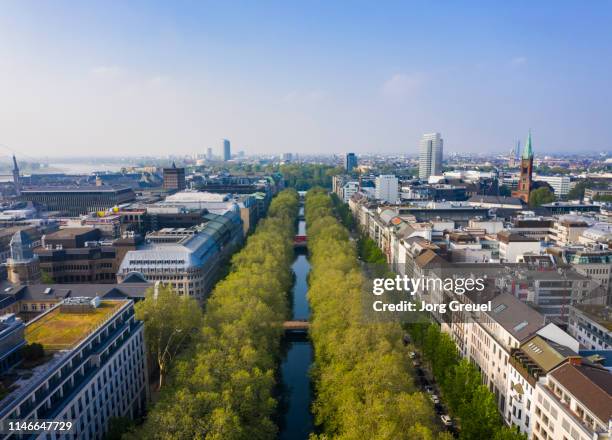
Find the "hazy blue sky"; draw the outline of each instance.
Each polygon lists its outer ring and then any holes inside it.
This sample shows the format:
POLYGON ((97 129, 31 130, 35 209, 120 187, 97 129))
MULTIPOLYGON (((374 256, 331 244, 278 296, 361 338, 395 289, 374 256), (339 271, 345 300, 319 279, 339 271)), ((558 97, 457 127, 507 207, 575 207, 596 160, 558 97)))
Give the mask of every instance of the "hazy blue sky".
POLYGON ((612 150, 612 1, 413 2, 343 2, 327 1, 243 2, 85 2, 0 0, 0 143, 28 155, 185 153, 204 152, 209 145, 219 151, 219 138, 230 138, 234 150, 244 149, 248 152, 415 152, 422 132, 440 131, 445 139, 445 151, 506 151, 531 128, 536 152, 612 150))

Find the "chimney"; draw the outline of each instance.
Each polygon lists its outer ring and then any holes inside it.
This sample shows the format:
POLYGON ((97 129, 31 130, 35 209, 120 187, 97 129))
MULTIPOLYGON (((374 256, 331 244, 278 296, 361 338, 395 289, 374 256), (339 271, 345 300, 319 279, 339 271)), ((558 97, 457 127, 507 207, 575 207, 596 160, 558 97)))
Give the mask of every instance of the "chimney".
POLYGON ((580 366, 582 362, 582 358, 580 357, 571 357, 569 358, 568 359, 568 363, 571 365, 576 366, 580 366))

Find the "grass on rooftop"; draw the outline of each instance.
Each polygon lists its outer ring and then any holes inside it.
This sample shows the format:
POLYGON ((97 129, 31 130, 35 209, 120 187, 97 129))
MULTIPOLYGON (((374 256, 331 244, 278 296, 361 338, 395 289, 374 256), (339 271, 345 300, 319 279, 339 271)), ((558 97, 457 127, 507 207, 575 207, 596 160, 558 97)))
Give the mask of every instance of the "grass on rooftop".
POLYGON ((119 308, 124 304, 120 302, 103 301, 98 308, 94 309, 88 313, 66 313, 57 308, 31 324, 26 326, 25 332, 25 336, 28 343, 38 343, 42 344, 45 351, 51 351, 69 349, 73 347, 106 320, 119 308))

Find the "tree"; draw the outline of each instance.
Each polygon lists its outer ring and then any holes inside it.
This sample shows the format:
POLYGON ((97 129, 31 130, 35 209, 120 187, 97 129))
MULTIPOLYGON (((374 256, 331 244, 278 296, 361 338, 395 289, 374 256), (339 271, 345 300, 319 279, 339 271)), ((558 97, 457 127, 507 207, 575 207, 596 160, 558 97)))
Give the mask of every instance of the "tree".
POLYGON ((47 271, 41 270, 41 283, 44 284, 51 284, 54 282, 53 278, 49 272, 47 271))
MULTIPOLYGON (((153 439, 186 438, 226 439, 275 438, 278 430, 272 419, 276 410, 274 389, 283 332, 282 325, 288 315, 288 292, 293 281, 291 267, 294 255, 293 243, 299 200, 296 190, 285 190, 275 196, 268 211, 268 216, 259 223, 241 251, 233 257, 228 275, 216 285, 208 300, 200 330, 194 333, 188 347, 174 361, 166 382, 154 406, 149 410, 145 422, 129 439, 149 438, 153 439)), ((174 298, 178 303, 183 298, 174 298)))
POLYGON ((39 343, 30 343, 22 347, 22 354, 23 358, 27 361, 35 361, 44 357, 45 352, 43 346, 39 343))
POLYGON ((129 433, 134 427, 134 421, 126 417, 110 417, 108 421, 108 427, 106 435, 104 440, 121 440, 124 434, 129 433))
POLYGON ((202 314, 200 307, 196 300, 192 298, 178 295, 169 285, 158 285, 147 290, 145 299, 135 305, 136 319, 144 321, 145 327, 144 331, 149 355, 156 360, 159 371, 159 389, 163 386, 165 378, 171 364, 176 357, 189 343, 193 337, 198 331, 201 324, 202 314))
POLYGON ((554 194, 546 187, 540 187, 530 193, 529 198, 529 205, 532 207, 538 207, 544 204, 554 202, 555 198, 554 194))
POLYGON ((593 198, 594 201, 608 203, 612 202, 612 196, 610 195, 598 195, 593 198))
POLYGON ((506 185, 500 185, 499 188, 499 195, 502 196, 508 197, 511 196, 511 189, 506 185))
POLYGON ((582 200, 584 196, 585 190, 587 188, 591 188, 596 186, 596 184, 593 180, 585 179, 587 180, 582 180, 576 183, 576 185, 568 192, 567 199, 574 200, 578 199, 582 200))
POLYGON ((465 403, 471 401, 474 392, 481 382, 481 378, 479 373, 475 367, 467 359, 462 359, 459 363, 451 368, 448 372, 442 385, 445 399, 452 411, 456 413, 465 403))
POLYGON ((494 396, 485 385, 479 385, 474 392, 471 400, 462 405, 459 411, 459 416, 461 420, 461 430, 460 439, 465 440, 473 440, 488 439, 492 438, 499 428, 501 422, 494 396))

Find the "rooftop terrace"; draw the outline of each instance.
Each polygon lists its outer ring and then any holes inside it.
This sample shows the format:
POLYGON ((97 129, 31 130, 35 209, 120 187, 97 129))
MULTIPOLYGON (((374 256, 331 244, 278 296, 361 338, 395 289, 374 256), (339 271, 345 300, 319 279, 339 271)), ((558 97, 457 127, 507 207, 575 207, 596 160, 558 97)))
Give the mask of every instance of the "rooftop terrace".
POLYGON ((46 351, 54 351, 71 349, 103 323, 125 303, 122 301, 102 301, 98 307, 83 313, 68 312, 58 307, 48 312, 27 325, 25 333, 25 337, 28 343, 41 343, 46 351))

